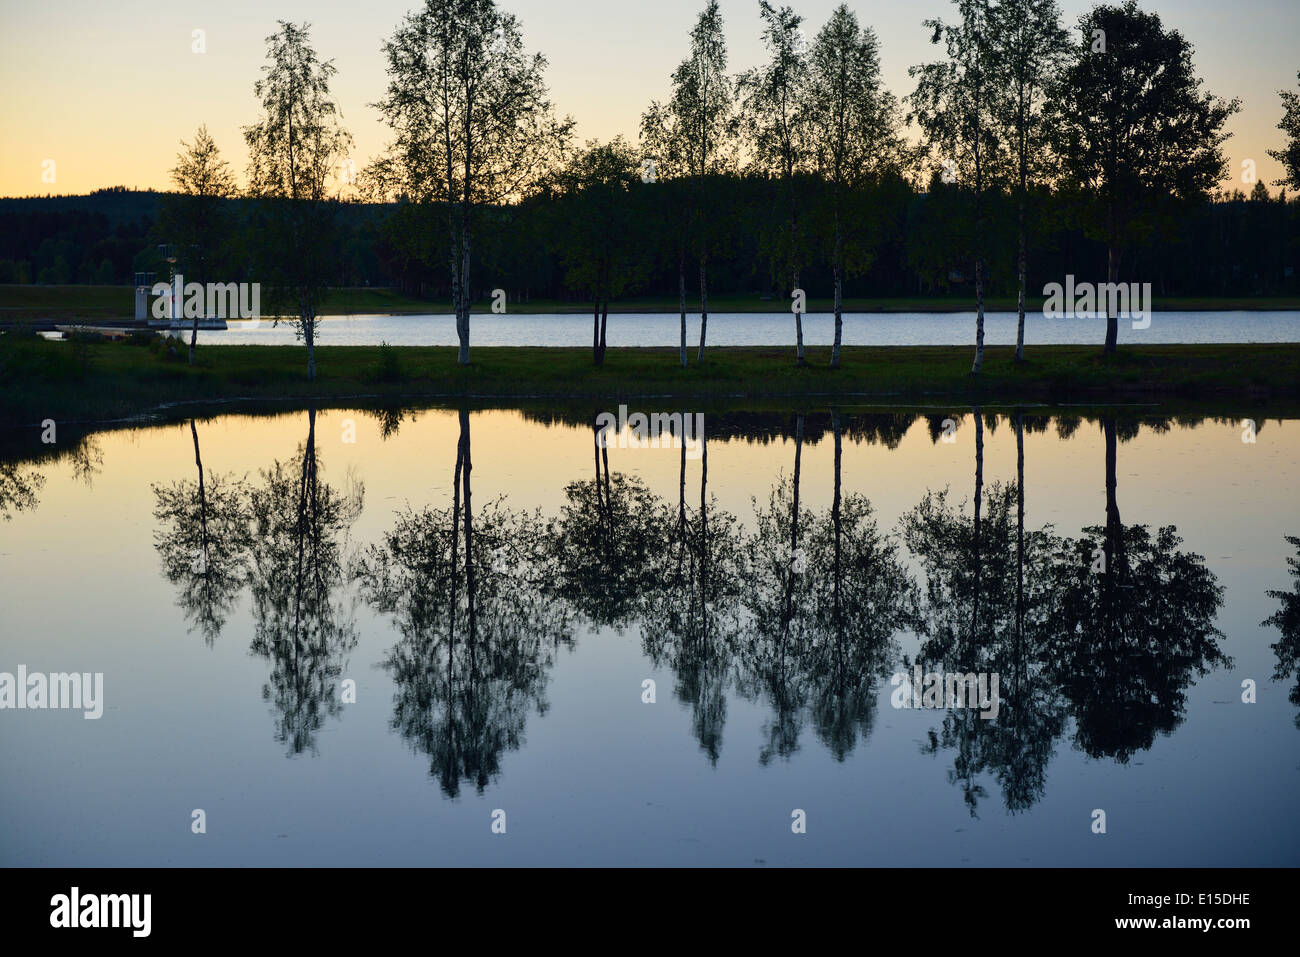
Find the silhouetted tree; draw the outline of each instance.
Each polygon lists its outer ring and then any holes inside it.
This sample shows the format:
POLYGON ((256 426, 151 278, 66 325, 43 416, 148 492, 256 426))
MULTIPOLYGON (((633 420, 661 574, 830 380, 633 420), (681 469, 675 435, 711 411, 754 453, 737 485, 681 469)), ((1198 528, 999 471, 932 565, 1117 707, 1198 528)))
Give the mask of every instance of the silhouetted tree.
POLYGON ((860 27, 856 17, 845 4, 840 4, 817 35, 808 54, 809 70, 807 121, 810 137, 809 148, 817 171, 825 182, 830 212, 829 249, 834 285, 834 338, 830 366, 838 369, 842 339, 842 292, 845 270, 865 267, 871 260, 870 243, 846 242, 846 204, 853 191, 878 180, 897 164, 902 144, 898 136, 897 104, 881 80, 878 39, 870 26, 860 27))
MULTIPOLYGON (((1283 164, 1284 173, 1283 177, 1275 181, 1275 185, 1300 189, 1300 92, 1292 90, 1278 91, 1284 106, 1283 116, 1276 127, 1285 134, 1286 140, 1282 149, 1267 151, 1268 155, 1283 164)), ((1296 78, 1300 81, 1300 72, 1296 78)))
MULTIPOLYGON (((211 280, 210 269, 227 237, 232 213, 225 200, 234 196, 237 190, 233 174, 207 130, 206 126, 200 126, 192 144, 181 143, 185 150, 177 155, 177 162, 170 172, 177 193, 164 193, 160 203, 159 227, 176 246, 183 272, 199 284, 211 280)), ((193 319, 188 356, 189 364, 193 366, 200 312, 196 310, 193 319)), ((174 307, 172 316, 179 317, 180 311, 174 307)))
POLYGON ((976 375, 982 367, 984 335, 984 277, 986 270, 984 211, 986 192, 1004 168, 1006 145, 1000 139, 995 118, 1004 112, 1003 102, 1006 92, 999 83, 995 40, 998 29, 988 0, 955 0, 961 22, 950 26, 935 18, 923 23, 932 32, 931 43, 944 42, 948 59, 909 68, 909 75, 917 78, 916 90, 910 95, 908 121, 917 121, 929 146, 940 150, 950 170, 970 189, 975 208, 973 245, 976 304, 976 352, 971 372, 976 375))
POLYGON ((671 98, 662 106, 653 103, 642 123, 644 137, 654 143, 667 145, 673 157, 683 162, 692 182, 693 225, 698 248, 701 310, 701 333, 697 361, 702 359, 706 342, 708 311, 708 259, 714 226, 709 178, 732 169, 737 122, 734 113, 734 87, 727 70, 727 54, 722 20, 717 0, 709 0, 690 33, 690 55, 673 71, 671 98))
MULTIPOLYGON (((800 26, 803 20, 789 7, 774 8, 767 0, 760 0, 760 15, 763 21, 763 41, 769 58, 767 62, 744 73, 737 81, 743 127, 752 155, 753 168, 761 174, 780 178, 788 212, 784 240, 775 244, 785 252, 782 257, 783 275, 791 277, 791 291, 800 288, 800 267, 802 247, 799 231, 799 207, 795 177, 810 168, 805 146, 808 133, 806 108, 809 89, 809 67, 800 26)), ((797 364, 803 365, 805 361, 801 310, 795 310, 797 364)))
MULTIPOLYGON (((1089 231, 1107 243, 1107 283, 1118 283, 1122 251, 1153 228, 1155 216, 1172 201, 1204 199, 1212 187, 1227 176, 1227 160, 1221 147, 1229 134, 1223 129, 1228 118, 1240 109, 1239 100, 1224 101, 1201 89, 1202 82, 1194 73, 1191 44, 1176 30, 1164 28, 1158 14, 1138 10, 1135 0, 1127 0, 1121 6, 1098 5, 1080 17, 1073 59, 1066 67, 1053 94, 1049 122, 1067 182, 1087 199, 1089 231)), ((1118 329, 1117 296, 1108 295, 1105 353, 1116 351, 1118 329)))
POLYGON ((604 145, 591 140, 585 149, 574 155, 558 177, 563 193, 555 211, 563 225, 559 232, 568 285, 588 292, 594 302, 593 325, 593 364, 602 365, 607 346, 606 333, 609 302, 636 284, 645 265, 643 242, 638 234, 639 212, 634 200, 640 185, 640 169, 635 153, 621 136, 604 145))
POLYGON ((543 76, 548 61, 540 54, 526 54, 518 19, 489 0, 425 0, 423 7, 405 17, 384 46, 389 86, 376 106, 395 137, 383 155, 366 170, 366 187, 377 196, 404 196, 416 202, 446 207, 451 281, 461 364, 469 364, 471 249, 478 209, 519 199, 541 182, 564 157, 574 123, 555 118, 543 76))
POLYGON ((262 68, 263 75, 253 86, 264 113, 256 124, 243 128, 249 154, 247 178, 249 194, 261 203, 261 219, 256 223, 258 272, 269 280, 271 310, 278 317, 286 306, 296 311, 295 330, 308 348, 308 379, 315 379, 315 346, 317 313, 334 275, 330 249, 336 225, 331 195, 337 172, 352 145, 351 135, 340 125, 340 114, 328 87, 336 71, 332 61, 320 61, 309 39, 309 25, 279 21, 279 31, 266 38, 269 63, 262 68))
POLYGON ((999 128, 999 139, 1008 146, 1014 171, 1017 212, 1017 267, 1018 309, 1016 360, 1023 361, 1026 287, 1026 209, 1033 181, 1045 173, 1050 154, 1044 107, 1048 92, 1054 84, 1067 52, 1068 36, 1060 25, 1061 12, 1056 0, 1003 0, 991 11, 994 49, 993 68, 1002 94, 996 98, 993 121, 999 128))
POLYGON ((641 118, 640 143, 643 156, 643 179, 652 179, 656 186, 650 202, 652 232, 658 244, 668 250, 676 266, 680 321, 679 360, 684 368, 688 363, 686 336, 686 258, 691 231, 690 224, 693 202, 688 140, 690 132, 685 119, 674 109, 672 102, 652 101, 641 118))

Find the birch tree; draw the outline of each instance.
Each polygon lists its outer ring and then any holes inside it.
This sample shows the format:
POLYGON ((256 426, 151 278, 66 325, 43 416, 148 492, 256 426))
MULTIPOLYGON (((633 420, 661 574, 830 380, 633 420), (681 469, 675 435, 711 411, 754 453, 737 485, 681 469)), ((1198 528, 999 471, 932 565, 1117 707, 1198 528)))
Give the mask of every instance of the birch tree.
POLYGON ((842 339, 843 279, 848 266, 868 258, 864 249, 846 244, 846 211, 851 192, 878 180, 886 171, 897 167, 903 151, 898 132, 898 111, 895 99, 884 86, 880 74, 879 43, 872 27, 861 27, 847 5, 840 4, 818 34, 809 53, 809 82, 806 111, 812 164, 829 189, 830 221, 830 248, 834 288, 834 339, 830 367, 839 368, 842 339))
POLYGON ((1060 24, 1060 8, 1055 0, 1003 0, 993 11, 996 68, 1001 89, 995 121, 1000 130, 1000 138, 1009 145, 1015 183, 1017 214, 1017 278, 1018 288, 1016 361, 1023 361, 1027 262, 1026 239, 1026 209, 1032 184, 1044 174, 1049 152, 1044 106, 1047 94, 1064 62, 1069 37, 1060 24))
POLYGON ((366 170, 363 185, 372 195, 405 197, 430 209, 445 209, 451 286, 461 364, 469 363, 472 252, 476 209, 518 201, 553 171, 564 158, 572 130, 572 119, 556 119, 544 79, 546 57, 525 52, 519 21, 490 0, 425 0, 423 7, 406 16, 383 47, 389 86, 376 106, 394 135, 385 153, 366 170))
MULTIPOLYGON (((177 246, 188 274, 193 269, 193 280, 202 283, 210 280, 209 269, 225 237, 229 218, 225 201, 237 193, 233 174, 205 126, 200 126, 191 144, 181 143, 185 150, 177 155, 177 162, 170 172, 177 194, 164 194, 160 210, 160 224, 177 246)), ((188 355, 189 365, 194 364, 199 317, 199 311, 194 312, 188 355)))
POLYGON ((330 200, 336 197, 340 168, 352 145, 351 135, 341 126, 341 115, 330 93, 330 82, 337 71, 332 61, 320 61, 310 42, 310 25, 279 21, 279 31, 266 38, 268 61, 253 89, 264 111, 256 123, 243 129, 250 157, 247 172, 249 195, 262 201, 265 222, 260 223, 260 272, 270 278, 272 306, 288 303, 297 310, 296 327, 308 350, 308 379, 315 379, 315 345, 317 312, 327 290, 332 272, 327 251, 335 214, 330 200))
POLYGON ((690 36, 690 54, 672 74, 672 95, 664 107, 667 114, 659 125, 675 131, 693 188, 694 227, 698 250, 701 312, 700 339, 697 361, 702 359, 707 337, 708 303, 707 268, 713 228, 708 178, 729 171, 734 165, 734 150, 737 127, 734 84, 727 72, 727 54, 721 14, 716 0, 711 0, 699 16, 690 36))
MULTIPOLYGON (((803 19, 787 6, 776 8, 766 0, 760 0, 760 14, 764 23, 763 40, 769 58, 767 62, 743 74, 738 83, 743 128, 752 154, 752 167, 763 175, 779 177, 783 186, 787 217, 785 241, 777 245, 784 253, 785 272, 790 278, 792 292, 800 287, 799 203, 796 194, 796 174, 806 170, 808 162, 804 148, 807 132, 804 108, 808 92, 809 72, 804 42, 800 28, 803 19)), ((797 363, 804 366, 805 359, 801 310, 795 310, 795 323, 797 363)))
POLYGON ((686 337, 686 255, 690 236, 689 221, 691 205, 687 192, 690 173, 687 163, 687 129, 681 119, 666 103, 653 100, 641 120, 642 180, 653 183, 657 198, 654 205, 657 214, 654 219, 656 237, 669 246, 677 261, 680 323, 680 363, 685 368, 688 364, 686 337))
POLYGON ((984 318, 985 233, 983 220, 986 191, 1005 158, 994 120, 1001 110, 1000 97, 1003 91, 998 87, 993 34, 996 29, 989 0, 954 0, 960 21, 950 25, 938 19, 925 20, 933 44, 943 44, 947 59, 909 67, 909 75, 917 79, 916 90, 910 95, 908 121, 918 123, 928 146, 939 153, 948 175, 954 175, 971 190, 974 203, 974 274, 976 301, 976 352, 971 372, 978 375, 983 362, 984 318))

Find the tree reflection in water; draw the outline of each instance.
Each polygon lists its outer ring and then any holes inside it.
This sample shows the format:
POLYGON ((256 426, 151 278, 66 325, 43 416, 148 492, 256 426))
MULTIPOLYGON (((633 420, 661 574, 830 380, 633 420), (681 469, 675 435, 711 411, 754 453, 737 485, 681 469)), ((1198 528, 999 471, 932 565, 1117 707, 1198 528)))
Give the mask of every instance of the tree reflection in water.
POLYGON ((451 509, 403 510, 381 544, 366 548, 352 568, 363 598, 378 610, 392 616, 401 635, 384 662, 396 685, 392 727, 430 761, 430 771, 448 797, 457 796, 464 781, 481 793, 500 773, 503 752, 521 747, 528 714, 546 712, 545 686, 559 646, 570 644, 569 611, 554 592, 557 571, 541 514, 510 511, 499 498, 474 511, 469 412, 461 411, 451 509))
MULTIPOLYGON (((1270 646, 1278 659, 1272 679, 1281 682, 1293 677, 1297 679, 1297 685, 1290 691, 1289 700, 1295 706, 1300 709, 1300 536, 1286 536, 1286 540, 1296 551, 1296 555, 1288 557, 1287 562, 1290 573, 1297 581, 1290 592, 1270 590, 1268 596, 1281 602, 1279 608, 1261 625, 1277 627, 1281 633, 1280 641, 1270 646)), ((1296 726, 1300 729, 1300 712, 1296 717, 1296 726)))
POLYGON ((250 491, 253 542, 250 553, 250 582, 254 619, 253 652, 269 659, 273 668, 262 693, 278 715, 276 738, 293 754, 315 749, 315 737, 327 718, 340 712, 339 688, 344 656, 357 644, 357 631, 349 613, 335 595, 344 584, 344 550, 347 531, 361 513, 364 487, 349 474, 341 491, 322 481, 315 439, 315 409, 308 411, 308 438, 288 464, 275 461, 250 491))
POLYGON ((1106 526, 1084 528, 1081 539, 1060 538, 1048 527, 1026 533, 1023 522, 1023 418, 1016 416, 1018 480, 1014 487, 995 484, 983 496, 982 419, 975 411, 976 500, 972 521, 948 504, 947 492, 929 493, 904 520, 905 540, 921 563, 927 581, 921 658, 936 670, 1001 674, 1003 702, 997 720, 985 721, 974 709, 949 709, 926 749, 956 751, 949 779, 960 786, 973 815, 984 793, 975 776, 989 770, 999 781, 1008 810, 1029 808, 1044 794, 1046 765, 1071 718, 1075 745, 1093 757, 1127 762, 1134 753, 1151 747, 1157 734, 1172 732, 1184 719, 1187 690, 1196 676, 1230 663, 1218 646, 1224 635, 1213 625, 1224 591, 1199 555, 1180 550, 1176 529, 1122 524, 1116 496, 1116 421, 1103 420, 1106 452, 1106 526))
POLYGON ((1083 528, 1081 539, 1064 541, 1055 565, 1052 676, 1070 707, 1075 723, 1075 744, 1092 757, 1109 757, 1126 764, 1134 753, 1150 748, 1158 734, 1169 734, 1184 721, 1187 691, 1195 678, 1216 667, 1232 665, 1218 645, 1226 637, 1213 625, 1223 601, 1223 589, 1200 555, 1179 550, 1181 542, 1173 525, 1152 532, 1147 526, 1123 524, 1117 502, 1117 421, 1108 417, 1102 421, 1106 454, 1106 525, 1083 528))
MULTIPOLYGON (((661 499, 637 476, 615 471, 594 425, 591 479, 569 483, 558 514, 512 511, 501 497, 476 507, 472 497, 471 415, 461 409, 450 507, 404 508, 379 542, 346 562, 344 544, 362 506, 362 488, 350 476, 339 490, 322 481, 311 410, 306 442, 286 465, 276 461, 253 485, 203 469, 197 425, 191 422, 196 478, 156 487, 157 551, 188 619, 211 643, 244 582, 253 594, 254 651, 273 662, 264 694, 278 713, 277 737, 293 755, 312 748, 325 718, 339 711, 339 677, 358 633, 340 597, 350 576, 364 601, 392 618, 400 637, 383 660, 396 685, 392 726, 423 756, 446 795, 456 796, 465 782, 482 792, 500 773, 504 753, 522 746, 527 719, 547 711, 546 686, 560 646, 571 646, 573 625, 638 633, 647 659, 674 676, 674 697, 690 710, 693 737, 711 764, 720 760, 730 694, 764 704, 760 764, 793 755, 808 725, 833 757, 842 762, 872 730, 882 679, 903 667, 1000 676, 997 718, 986 720, 977 708, 944 707, 923 751, 953 754, 949 777, 974 815, 985 794, 981 775, 992 776, 1009 811, 1024 811, 1042 798, 1056 743, 1067 736, 1089 756, 1126 762, 1183 722, 1188 690, 1197 676, 1227 663, 1214 622, 1224 593, 1200 556, 1181 549, 1176 529, 1123 524, 1118 506, 1117 448, 1137 427, 1104 418, 1106 524, 1084 528, 1077 539, 1026 525, 1025 433, 1074 434, 1081 419, 991 415, 973 411, 974 495, 957 505, 948 489, 929 490, 893 529, 881 528, 870 499, 844 481, 843 437, 896 447, 917 418, 907 415, 796 414, 783 420, 781 434, 792 440, 792 472, 776 481, 748 527, 720 506, 709 488, 709 445, 700 437, 697 497, 688 491, 688 448, 680 442, 677 495, 661 499), (828 509, 807 506, 805 436, 824 436, 828 420, 833 462, 828 509), (1015 431, 1016 481, 985 481, 983 444, 1002 421, 1015 431), (903 657, 897 640, 910 632, 921 639, 915 662, 903 657)), ((1297 592, 1272 593, 1283 605, 1266 623, 1280 627, 1278 677, 1300 672, 1296 619, 1297 592)), ((949 434, 945 417, 925 421, 934 442, 949 434)), ((396 429, 400 414, 380 422, 396 429)))
POLYGON ((183 610, 190 632, 197 629, 210 647, 223 628, 236 599, 248 581, 252 534, 250 526, 250 489, 245 479, 222 475, 203 467, 197 424, 192 418, 189 423, 194 452, 196 479, 153 485, 155 500, 154 517, 158 524, 153 537, 167 581, 178 588, 177 605, 183 610))

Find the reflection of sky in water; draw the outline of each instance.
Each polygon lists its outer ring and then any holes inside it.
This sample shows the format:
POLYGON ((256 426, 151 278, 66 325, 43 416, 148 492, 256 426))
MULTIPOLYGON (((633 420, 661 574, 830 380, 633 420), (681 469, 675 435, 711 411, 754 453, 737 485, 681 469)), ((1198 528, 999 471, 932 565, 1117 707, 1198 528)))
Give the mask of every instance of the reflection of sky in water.
MULTIPOLYGON (((249 649, 255 638, 249 592, 244 588, 211 648, 189 633, 155 551, 152 484, 193 478, 195 457, 188 423, 96 435, 102 462, 88 485, 66 460, 45 463, 38 507, 0 525, 0 669, 104 671, 106 710, 99 722, 68 711, 5 711, 0 717, 7 772, 0 781, 0 862, 15 864, 242 864, 625 863, 1116 864, 1296 864, 1300 854, 1293 804, 1297 780, 1295 708, 1285 699, 1295 681, 1270 682, 1278 631, 1258 626, 1278 605, 1265 591, 1289 588, 1285 534, 1300 534, 1300 448, 1294 422, 1267 421, 1251 446, 1235 425, 1205 421, 1193 429, 1150 430, 1118 445, 1117 500, 1125 524, 1177 525, 1185 550, 1201 554, 1225 591, 1217 622, 1234 665, 1193 681, 1183 723, 1123 765, 1075 750, 1072 726, 1054 741, 1042 797, 1022 814, 1007 814, 998 782, 987 773, 976 820, 949 776, 954 752, 920 753, 943 713, 891 709, 887 680, 878 681, 872 730, 838 763, 805 717, 794 754, 760 765, 773 710, 728 688, 718 761, 711 765, 692 729, 692 709, 676 700, 674 673, 646 661, 639 631, 576 627, 571 651, 561 645, 545 681, 546 714, 526 713, 520 747, 502 747, 498 772, 480 796, 469 781, 449 800, 429 773, 430 759, 394 729, 394 681, 382 663, 400 636, 390 616, 376 612, 350 587, 335 594, 355 623, 357 643, 338 657, 341 676, 356 679, 358 700, 321 719, 314 746, 291 758, 275 736, 274 703, 261 697, 273 664, 249 649), (1238 704, 1243 678, 1259 682, 1259 704, 1238 704), (1090 834, 1091 809, 1108 811, 1108 835, 1090 834), (808 834, 790 834, 792 808, 808 811, 808 834), (190 810, 207 811, 208 834, 190 834, 190 810), (508 811, 507 836, 488 830, 494 808, 508 811), (641 681, 656 679, 658 703, 641 704, 641 681)), ((402 506, 450 508, 459 428, 455 412, 430 409, 384 440, 373 416, 334 410, 317 413, 315 434, 322 479, 339 490, 350 473, 365 486, 364 509, 349 531, 347 551, 382 540, 402 506), (356 423, 356 444, 341 441, 349 418, 356 423)), ((502 494, 511 509, 561 513, 567 483, 593 478, 592 431, 577 425, 542 426, 513 410, 471 415, 474 512, 502 494)), ((974 427, 967 414, 952 444, 932 443, 924 420, 914 421, 895 450, 844 438, 843 491, 869 497, 883 528, 892 529, 931 487, 969 500, 974 480, 974 427)), ((1025 436, 1026 525, 1071 536, 1105 521, 1105 447, 1099 424, 1086 421, 1065 441, 1052 428, 1025 436)), ((778 476, 794 466, 793 415, 786 415, 788 434, 723 439, 724 423, 706 414, 709 492, 750 531, 778 476)), ((262 418, 225 417, 197 424, 205 468, 257 479, 275 459, 287 465, 307 436, 306 412, 262 418)), ((801 460, 801 506, 820 514, 831 506, 833 445, 826 414, 810 415, 801 460)), ((660 499, 677 504, 679 451, 612 448, 609 469, 638 475, 660 499)), ((1016 479, 1016 433, 1004 419, 984 431, 984 486, 1016 479)), ((699 505, 700 462, 687 462, 687 506, 699 505)), ((902 635, 901 651, 915 654, 917 639, 902 635)))
MULTIPOLYGON (((1133 329, 1130 320, 1120 321, 1120 343, 1300 342, 1300 312, 1242 312, 1154 312, 1147 329, 1133 329)), ((974 342, 975 313, 938 313, 844 314, 843 343, 850 345, 966 345, 974 342)), ((383 340, 392 345, 456 345, 454 318, 449 315, 328 317, 320 321, 318 332, 320 345, 377 345, 383 340)), ((482 346, 580 346, 591 341, 592 317, 584 314, 537 315, 474 314, 471 323, 471 344, 482 346)), ((708 344, 789 346, 793 338, 793 315, 784 312, 771 314, 709 313, 708 344)), ((608 321, 609 346, 677 346, 680 338, 680 316, 673 314, 610 314, 608 321)), ((1049 318, 1033 310, 1026 315, 1025 341, 1029 344, 1099 344, 1105 336, 1105 318, 1049 318)), ((262 319, 256 328, 231 320, 229 330, 199 333, 200 341, 227 344, 286 344, 296 342, 293 325, 262 319)), ((985 340, 987 345, 1015 345, 1017 320, 1015 312, 986 312, 985 340)), ((807 345, 830 345, 833 340, 833 315, 818 313, 804 316, 804 336, 807 345)), ((687 312, 687 342, 699 342, 699 314, 687 312)))

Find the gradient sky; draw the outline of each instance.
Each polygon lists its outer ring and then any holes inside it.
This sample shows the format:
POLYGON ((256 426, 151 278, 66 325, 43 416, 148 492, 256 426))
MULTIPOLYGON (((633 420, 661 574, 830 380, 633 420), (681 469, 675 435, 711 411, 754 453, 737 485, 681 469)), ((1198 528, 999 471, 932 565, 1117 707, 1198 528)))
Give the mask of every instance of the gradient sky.
MULTIPOLYGON (((416 0, 368 0, 364 3, 299 0, 147 3, 142 0, 51 0, 41 3, 0 0, 0 87, 6 94, 0 109, 0 196, 83 193, 101 187, 167 188, 178 147, 204 122, 241 180, 246 156, 240 127, 255 121, 259 110, 252 91, 276 19, 310 20, 315 48, 339 69, 332 89, 355 141, 357 168, 384 148, 386 130, 369 104, 381 97, 385 83, 380 45, 416 0), (194 29, 206 30, 206 53, 191 52, 194 29), (55 160, 56 183, 42 183, 42 163, 55 160)), ((575 117, 579 139, 636 136, 640 114, 651 99, 665 97, 670 71, 686 55, 688 32, 704 0, 661 0, 648 4, 590 0, 506 0, 501 4, 521 19, 526 45, 549 58, 548 80, 557 111, 575 117)), ((1248 5, 1202 0, 1148 0, 1142 5, 1185 34, 1195 46, 1195 66, 1215 95, 1240 98, 1244 109, 1230 121, 1229 154, 1234 185, 1241 187, 1242 161, 1253 158, 1260 178, 1271 184, 1282 170, 1264 151, 1281 146, 1279 89, 1294 89, 1299 66, 1300 4, 1293 0, 1259 0, 1248 5)), ((907 66, 938 57, 920 21, 935 16, 953 19, 948 0, 913 0, 899 4, 856 2, 849 4, 880 36, 885 80, 899 97, 911 90, 907 66)), ((757 0, 721 0, 733 73, 762 60, 757 0)), ((837 0, 795 0, 809 37, 824 23, 837 0)), ((1065 21, 1072 26, 1090 2, 1064 0, 1065 21)))

